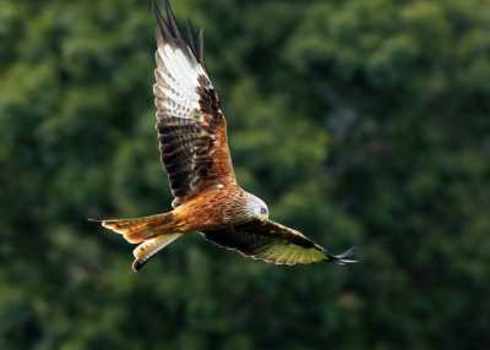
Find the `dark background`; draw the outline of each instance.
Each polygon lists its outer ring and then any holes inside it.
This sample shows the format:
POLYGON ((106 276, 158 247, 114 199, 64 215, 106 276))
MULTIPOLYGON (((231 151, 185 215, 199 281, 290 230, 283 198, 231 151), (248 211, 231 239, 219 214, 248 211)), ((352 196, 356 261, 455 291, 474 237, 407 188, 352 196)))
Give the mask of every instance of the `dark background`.
POLYGON ((325 264, 288 268, 265 265, 213 247, 195 234, 180 240, 161 253, 138 275, 130 271, 132 247, 116 236, 85 220, 89 217, 140 216, 167 210, 171 199, 158 159, 152 103, 154 24, 148 0, 63 1, 9 0, 0 2, 0 349, 289 349, 481 349, 490 348, 490 114, 490 4, 483 0, 407 1, 381 0, 291 1, 211 0, 173 0, 176 15, 205 28, 205 57, 210 74, 219 91, 229 123, 231 148, 240 184, 269 202, 272 218, 302 230, 336 254, 354 244, 360 247, 363 262, 345 269, 325 264))

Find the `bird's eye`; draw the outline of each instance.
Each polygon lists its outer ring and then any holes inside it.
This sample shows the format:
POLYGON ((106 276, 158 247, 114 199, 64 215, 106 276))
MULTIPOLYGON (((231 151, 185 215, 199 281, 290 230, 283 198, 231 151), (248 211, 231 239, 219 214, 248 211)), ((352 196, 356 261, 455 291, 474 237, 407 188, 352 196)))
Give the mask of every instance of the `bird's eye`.
POLYGON ((267 213, 267 209, 265 207, 261 207, 260 211, 261 215, 266 215, 267 213))

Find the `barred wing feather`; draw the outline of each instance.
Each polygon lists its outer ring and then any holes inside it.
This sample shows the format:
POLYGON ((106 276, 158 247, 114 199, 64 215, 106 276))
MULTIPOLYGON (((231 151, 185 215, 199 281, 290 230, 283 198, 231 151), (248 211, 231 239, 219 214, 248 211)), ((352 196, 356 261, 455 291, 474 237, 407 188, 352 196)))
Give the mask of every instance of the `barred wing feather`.
POLYGON ((308 264, 323 261, 336 263, 340 265, 356 262, 354 258, 352 249, 340 255, 331 255, 323 248, 308 238, 298 231, 275 222, 271 221, 254 220, 250 222, 235 225, 231 228, 203 232, 205 238, 218 245, 225 248, 237 251, 243 255, 252 258, 262 260, 269 263, 280 265, 287 265, 308 264))
POLYGON ((156 31, 157 49, 155 55, 156 62, 154 91, 156 111, 156 126, 162 163, 167 172, 172 193, 175 198, 173 203, 174 207, 212 185, 219 183, 235 182, 234 174, 226 134, 226 121, 220 105, 219 98, 203 65, 202 48, 202 35, 193 35, 191 30, 186 38, 180 32, 169 4, 166 1, 166 10, 164 15, 155 4, 155 13, 158 25, 156 31))

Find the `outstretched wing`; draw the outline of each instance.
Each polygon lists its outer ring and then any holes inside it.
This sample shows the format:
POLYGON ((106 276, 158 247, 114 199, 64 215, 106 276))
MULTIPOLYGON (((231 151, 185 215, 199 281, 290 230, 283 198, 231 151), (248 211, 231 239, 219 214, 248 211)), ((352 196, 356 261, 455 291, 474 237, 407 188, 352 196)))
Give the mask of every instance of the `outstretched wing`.
POLYGON ((243 255, 249 257, 262 260, 266 262, 281 265, 286 265, 307 264, 324 261, 336 263, 342 265, 349 263, 356 262, 353 258, 353 250, 351 249, 344 253, 339 255, 332 255, 326 252, 326 250, 311 240, 298 231, 275 222, 269 221, 254 220, 250 222, 239 224, 227 229, 203 232, 205 238, 222 247, 237 251, 243 255))
POLYGON ((165 0, 165 15, 160 11, 154 2, 154 8, 158 26, 156 32, 157 49, 155 54, 156 58, 155 81, 153 88, 156 110, 156 126, 162 163, 168 174, 171 191, 175 198, 174 207, 212 185, 236 182, 227 141, 226 124, 218 96, 203 65, 202 33, 196 36, 190 28, 187 36, 183 36, 179 30, 169 2, 165 0))

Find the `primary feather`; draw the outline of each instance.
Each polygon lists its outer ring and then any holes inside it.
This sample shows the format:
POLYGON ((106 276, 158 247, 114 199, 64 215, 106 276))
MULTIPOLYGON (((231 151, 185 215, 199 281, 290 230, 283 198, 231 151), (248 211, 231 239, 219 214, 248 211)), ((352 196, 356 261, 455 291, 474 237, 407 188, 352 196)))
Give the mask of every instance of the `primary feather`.
POLYGON ((227 141, 225 119, 221 109, 218 96, 203 65, 202 48, 202 40, 192 40, 192 34, 186 40, 180 31, 171 8, 166 2, 166 15, 162 16, 156 5, 157 30, 156 34, 157 48, 155 55, 156 62, 154 91, 156 111, 156 126, 162 163, 168 174, 171 190, 175 198, 174 207, 193 195, 218 182, 235 182, 227 141))

